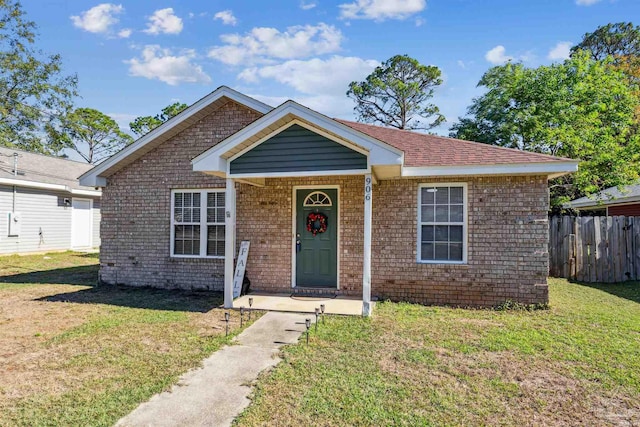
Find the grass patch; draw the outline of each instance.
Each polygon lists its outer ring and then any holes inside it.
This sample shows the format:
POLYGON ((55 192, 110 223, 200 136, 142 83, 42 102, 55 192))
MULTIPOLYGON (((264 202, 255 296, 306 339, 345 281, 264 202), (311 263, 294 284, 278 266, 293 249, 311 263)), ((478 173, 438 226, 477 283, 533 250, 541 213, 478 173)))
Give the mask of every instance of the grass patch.
MULTIPOLYGON (((220 293, 172 291, 94 285, 97 278, 97 254, 82 254, 67 252, 43 255, 0 257, 0 358, 4 361, 0 373, 0 425, 38 426, 77 425, 105 426, 111 425, 153 395, 170 387, 186 371, 199 365, 200 361, 230 341, 224 334, 224 313, 218 307, 223 302, 220 293)), ((230 324, 235 336, 239 331, 239 315, 233 311, 230 324)))
POLYGON ((284 362, 259 380, 251 405, 235 423, 240 426, 269 425, 519 425, 530 423, 548 425, 634 425, 640 423, 640 284, 583 285, 550 278, 550 306, 540 310, 518 307, 505 307, 501 310, 469 310, 422 306, 402 303, 379 303, 372 319, 352 317, 329 317, 317 334, 312 333, 310 347, 303 344, 287 347, 283 353, 284 362))

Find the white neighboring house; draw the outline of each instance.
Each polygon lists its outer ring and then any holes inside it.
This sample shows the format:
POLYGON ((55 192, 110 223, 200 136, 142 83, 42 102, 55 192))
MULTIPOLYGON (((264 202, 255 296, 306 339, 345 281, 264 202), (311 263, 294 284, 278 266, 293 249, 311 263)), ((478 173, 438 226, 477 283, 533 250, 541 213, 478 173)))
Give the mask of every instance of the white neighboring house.
POLYGON ((4 147, 0 147, 0 254, 11 254, 76 249, 92 249, 100 246, 100 203, 101 191, 79 184, 78 177, 93 167, 88 164, 4 147))

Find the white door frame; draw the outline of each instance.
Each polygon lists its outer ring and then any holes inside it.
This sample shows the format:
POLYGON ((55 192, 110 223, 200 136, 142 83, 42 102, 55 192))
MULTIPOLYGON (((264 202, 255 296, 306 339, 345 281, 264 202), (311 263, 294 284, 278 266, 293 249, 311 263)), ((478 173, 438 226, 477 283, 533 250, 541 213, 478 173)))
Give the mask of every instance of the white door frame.
POLYGON ((297 190, 316 189, 320 190, 325 189, 337 189, 337 199, 336 204, 338 212, 337 221, 337 227, 336 231, 337 235, 336 249, 337 265, 336 289, 340 290, 340 267, 341 241, 340 237, 341 227, 340 217, 342 213, 340 201, 341 201, 340 186, 338 185, 302 185, 298 186, 293 186, 292 207, 292 236, 291 263, 292 267, 291 274, 291 287, 296 288, 296 260, 297 254, 296 242, 297 202, 297 190))
POLYGON ((89 248, 93 248, 93 199, 85 198, 77 198, 73 197, 71 205, 71 237, 70 248, 72 249, 81 247, 74 246, 75 240, 75 214, 74 201, 88 201, 90 207, 89 238, 89 248))

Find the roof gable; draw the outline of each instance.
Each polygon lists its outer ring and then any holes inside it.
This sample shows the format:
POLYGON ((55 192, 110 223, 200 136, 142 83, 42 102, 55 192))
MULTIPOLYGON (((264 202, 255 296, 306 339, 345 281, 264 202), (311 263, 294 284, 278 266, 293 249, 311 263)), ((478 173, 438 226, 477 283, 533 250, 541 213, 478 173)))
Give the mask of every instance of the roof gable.
POLYGON ((315 171, 324 170, 367 170, 367 158, 366 154, 361 153, 301 126, 293 121, 290 126, 260 143, 249 148, 230 159, 229 171, 233 174, 315 171))
POLYGON ((287 101, 272 111, 200 155, 193 159, 192 163, 194 171, 201 171, 223 176, 229 173, 229 163, 237 155, 250 147, 258 144, 278 133, 295 121, 303 127, 313 132, 324 136, 336 142, 368 156, 369 166, 384 165, 401 166, 403 162, 403 152, 396 148, 310 109, 292 101, 287 101))
POLYGON ((233 101, 259 113, 266 114, 274 108, 225 86, 221 86, 177 115, 148 133, 81 176, 80 181, 81 185, 96 186, 106 186, 106 178, 137 159, 208 115, 229 101, 233 101))

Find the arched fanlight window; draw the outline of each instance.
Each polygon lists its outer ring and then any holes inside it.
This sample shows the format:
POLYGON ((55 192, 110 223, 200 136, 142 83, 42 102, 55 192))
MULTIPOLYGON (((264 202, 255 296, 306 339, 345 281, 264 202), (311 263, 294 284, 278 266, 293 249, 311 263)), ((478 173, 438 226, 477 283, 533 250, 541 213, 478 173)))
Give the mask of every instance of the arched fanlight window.
POLYGON ((316 191, 309 194, 305 199, 303 205, 305 207, 327 207, 332 206, 332 202, 330 198, 326 193, 320 191, 316 191))

